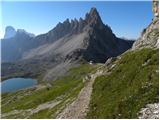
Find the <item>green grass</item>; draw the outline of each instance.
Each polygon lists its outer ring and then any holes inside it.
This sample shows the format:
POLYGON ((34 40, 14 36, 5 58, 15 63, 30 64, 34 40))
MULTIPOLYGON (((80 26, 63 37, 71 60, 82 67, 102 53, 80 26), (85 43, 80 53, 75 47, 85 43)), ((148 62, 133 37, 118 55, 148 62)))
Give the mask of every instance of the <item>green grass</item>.
POLYGON ((33 118, 38 119, 48 118, 49 116, 49 109, 45 109, 40 111, 39 112, 32 115, 31 118, 31 119, 35 119, 33 118))
POLYGON ((46 102, 53 100, 59 96, 67 95, 69 94, 73 96, 77 95, 83 86, 82 79, 84 76, 93 70, 96 69, 96 66, 87 64, 84 64, 77 67, 73 68, 69 71, 67 76, 60 78, 57 80, 52 82, 52 87, 48 89, 46 88, 40 90, 34 91, 29 91, 29 90, 27 91, 32 93, 29 95, 23 95, 27 93, 26 91, 19 91, 14 93, 2 94, 2 113, 9 112, 16 109, 16 110, 20 110, 25 109, 35 108, 39 105, 46 102), (13 100, 7 104, 8 100, 13 99, 11 98, 16 96, 23 96, 22 98, 13 100), (73 91, 74 90, 76 91, 73 91))
POLYGON ((50 109, 48 109, 42 110, 30 116, 29 118, 34 119, 40 119, 49 118, 47 119, 51 118, 55 118, 56 116, 56 112, 60 110, 61 111, 60 109, 64 107, 65 107, 66 103, 71 103, 75 97, 77 97, 78 94, 81 89, 82 89, 83 85, 82 83, 80 84, 73 90, 67 95, 63 98, 62 102, 57 105, 54 107, 50 109), (68 100, 70 101, 67 101, 68 100))
POLYGON ((101 76, 96 79, 94 84, 93 87, 93 91, 91 99, 90 108, 90 109, 87 115, 87 118, 120 118, 137 118, 137 114, 139 110, 147 104, 150 103, 158 102, 159 87, 158 72, 155 71, 158 70, 159 58, 158 54, 158 50, 147 49, 143 49, 141 50, 140 50, 129 52, 123 55, 122 57, 117 63, 116 67, 113 69, 111 74, 107 76, 108 75, 101 76), (146 65, 144 64, 147 63, 146 65))

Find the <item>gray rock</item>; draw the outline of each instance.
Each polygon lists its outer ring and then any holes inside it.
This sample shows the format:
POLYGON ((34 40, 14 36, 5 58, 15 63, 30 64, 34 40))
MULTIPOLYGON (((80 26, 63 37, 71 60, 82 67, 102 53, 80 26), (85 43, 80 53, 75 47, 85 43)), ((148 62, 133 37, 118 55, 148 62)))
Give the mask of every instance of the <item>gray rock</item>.
POLYGON ((115 57, 112 57, 108 59, 105 63, 105 65, 109 65, 118 58, 115 57))
POLYGON ((159 11, 158 1, 153 1, 153 7, 154 17, 150 25, 142 31, 140 38, 134 43, 132 48, 133 50, 146 47, 157 48, 159 48, 159 41, 158 43, 159 35, 159 14, 158 9, 159 11))
POLYGON ((139 117, 137 118, 142 119, 159 119, 159 103, 155 103, 151 104, 147 104, 144 109, 143 107, 138 114, 139 114, 139 117))

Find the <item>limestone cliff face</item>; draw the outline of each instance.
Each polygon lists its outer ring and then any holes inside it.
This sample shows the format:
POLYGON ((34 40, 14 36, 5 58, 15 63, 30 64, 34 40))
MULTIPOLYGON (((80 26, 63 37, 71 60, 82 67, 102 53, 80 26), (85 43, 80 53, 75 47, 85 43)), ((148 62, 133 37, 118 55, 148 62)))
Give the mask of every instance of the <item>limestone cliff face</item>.
POLYGON ((152 10, 153 12, 155 17, 159 17, 159 4, 158 0, 153 0, 153 6, 152 10))
POLYGON ((132 49, 144 48, 145 47, 157 48, 159 47, 158 43, 159 44, 158 40, 159 38, 159 2, 154 0, 153 2, 153 6, 152 10, 154 14, 154 17, 150 25, 142 31, 140 38, 134 43, 132 49))

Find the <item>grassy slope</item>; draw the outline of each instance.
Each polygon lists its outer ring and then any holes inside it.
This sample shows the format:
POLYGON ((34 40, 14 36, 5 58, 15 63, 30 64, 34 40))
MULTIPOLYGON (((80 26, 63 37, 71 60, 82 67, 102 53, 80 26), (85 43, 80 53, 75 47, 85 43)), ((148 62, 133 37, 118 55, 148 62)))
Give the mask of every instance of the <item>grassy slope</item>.
MULTIPOLYGON (((78 67, 74 68, 73 68, 70 70, 68 75, 62 78, 57 80, 52 83, 53 85, 49 90, 45 88, 37 91, 19 91, 15 93, 3 94, 2 95, 2 113, 9 112, 16 109, 17 110, 34 108, 43 103, 53 100, 59 96, 62 96, 67 94, 67 97, 63 99, 66 99, 70 97, 75 97, 79 92, 83 86, 82 78, 91 71, 97 67, 92 65, 86 64, 84 64, 78 67), (15 96, 17 97, 9 103, 6 103, 15 96), (31 94, 29 95, 24 95, 28 93, 31 92, 31 94), (21 98, 19 99, 15 99, 18 98, 19 98, 20 96, 21 98), (22 98, 21 96, 23 96, 22 98)), ((30 117, 33 118, 49 118, 51 114, 54 114, 51 112, 57 112, 54 110, 58 108, 56 108, 48 111, 47 109, 40 112, 30 117)), ((62 102, 61 104, 63 104, 62 102)), ((12 119, 12 116, 11 117, 12 119)))
POLYGON ((118 62, 115 68, 116 69, 113 69, 111 74, 107 76, 108 75, 101 76, 96 79, 93 87, 93 91, 90 106, 90 110, 87 116, 89 118, 136 118, 137 116, 138 111, 148 103, 158 102, 159 83, 158 76, 158 72, 155 71, 158 70, 158 57, 158 50, 146 49, 141 49, 143 50, 129 52, 123 55, 121 59, 118 62), (147 63, 146 65, 144 64, 147 63))

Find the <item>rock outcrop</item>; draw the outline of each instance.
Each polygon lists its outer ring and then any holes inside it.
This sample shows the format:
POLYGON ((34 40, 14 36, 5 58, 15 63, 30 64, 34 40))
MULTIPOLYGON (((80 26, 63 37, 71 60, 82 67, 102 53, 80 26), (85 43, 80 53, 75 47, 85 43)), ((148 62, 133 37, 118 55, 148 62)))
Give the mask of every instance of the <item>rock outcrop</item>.
POLYGON ((137 118, 142 119, 159 119, 159 103, 155 103, 153 104, 148 104, 144 107, 146 108, 142 108, 139 113, 139 117, 137 118))
POLYGON ((154 17, 150 25, 142 31, 140 38, 134 43, 132 48, 133 50, 135 49, 147 47, 158 48, 159 46, 159 40, 158 42, 159 36, 159 2, 154 0, 153 3, 153 9, 154 17))

